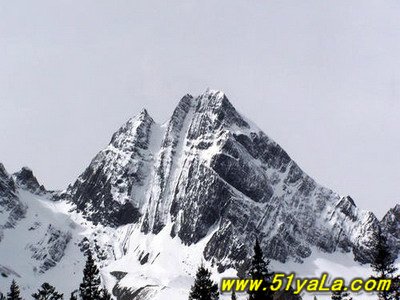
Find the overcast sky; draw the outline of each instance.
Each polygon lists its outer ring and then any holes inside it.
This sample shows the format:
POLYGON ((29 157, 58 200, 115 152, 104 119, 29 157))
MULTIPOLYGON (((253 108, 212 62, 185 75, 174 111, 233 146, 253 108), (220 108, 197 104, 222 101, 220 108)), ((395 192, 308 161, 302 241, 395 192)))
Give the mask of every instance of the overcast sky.
POLYGON ((82 172, 96 153, 108 143, 112 134, 120 125, 146 107, 157 122, 165 122, 180 98, 187 93, 197 95, 208 87, 223 90, 237 109, 249 118, 285 148, 304 170, 318 181, 344 195, 350 194, 361 208, 373 210, 380 217, 393 205, 400 202, 400 134, 400 1, 396 0, 279 0, 153 1, 99 1, 16 1, 0 1, 0 160, 11 173, 25 165, 32 168, 41 182, 51 189, 64 188, 82 172))

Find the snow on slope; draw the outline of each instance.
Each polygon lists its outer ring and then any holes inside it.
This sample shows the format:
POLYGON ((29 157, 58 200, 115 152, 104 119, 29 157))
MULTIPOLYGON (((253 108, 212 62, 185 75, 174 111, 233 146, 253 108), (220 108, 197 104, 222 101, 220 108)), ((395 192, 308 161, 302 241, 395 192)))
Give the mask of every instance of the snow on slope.
POLYGON ((3 292, 8 288, 11 278, 14 278, 21 283, 23 294, 27 297, 42 283, 47 281, 59 287, 63 292, 67 292, 74 288, 80 279, 73 274, 80 274, 84 260, 83 256, 76 245, 82 230, 80 226, 72 220, 65 203, 55 203, 43 197, 32 194, 23 190, 19 190, 19 196, 21 201, 28 207, 26 217, 20 221, 14 229, 6 229, 4 232, 4 238, 0 244, 0 266, 7 268, 17 274, 16 276, 3 277, 0 281, 0 288, 3 292), (64 250, 62 238, 57 242, 54 234, 61 233, 70 234, 71 238, 64 250), (56 268, 50 267, 45 273, 41 272, 41 268, 46 264, 56 263, 56 268), (43 256, 41 258, 35 259, 35 253, 43 256), (55 243, 52 244, 51 237, 55 243), (68 280, 64 277, 68 275, 68 280))
MULTIPOLYGON (((98 260, 104 284, 112 291, 117 284, 119 289, 127 288, 133 291, 148 286, 146 291, 148 296, 142 299, 161 300, 167 299, 186 300, 197 267, 202 261, 213 270, 214 278, 218 283, 222 277, 235 277, 236 270, 230 269, 221 274, 203 258, 203 249, 212 235, 215 228, 199 242, 190 246, 183 245, 179 238, 173 238, 169 235, 171 223, 157 234, 145 234, 141 232, 138 224, 125 225, 116 229, 93 224, 75 213, 71 213, 72 206, 65 202, 55 202, 43 196, 38 196, 19 189, 20 199, 28 208, 26 217, 18 223, 15 228, 5 231, 4 239, 0 244, 0 266, 15 272, 0 280, 0 290, 5 291, 14 277, 19 282, 24 296, 28 298, 42 282, 48 282, 56 286, 59 290, 67 295, 78 287, 81 279, 84 259, 80 244, 85 237, 107 251, 107 259, 98 260), (31 258, 34 254, 28 245, 37 245, 45 236, 49 237, 48 225, 71 235, 70 239, 59 262, 42 274, 39 270, 44 261, 31 258), (119 281, 113 274, 117 273, 126 274, 119 281)), ((332 276, 340 276, 349 279, 355 277, 367 277, 370 273, 369 269, 354 261, 351 255, 342 253, 330 254, 322 253, 316 249, 311 256, 302 264, 293 261, 283 264, 273 260, 272 268, 277 271, 289 272, 294 271, 300 276, 316 276, 328 270, 332 276)), ((364 293, 354 299, 368 299, 364 293)), ((44 248, 52 246, 52 242, 45 244, 44 248)), ((220 299, 229 299, 229 294, 220 299)), ((245 295, 239 295, 239 299, 244 299, 245 295)))
MULTIPOLYGON (((15 182, 2 170, 0 190, 8 185, 11 192, 2 193, 20 206, 21 212, 14 221, 15 228, 4 229, 4 239, 0 241, 0 269, 7 277, 0 282, 0 289, 4 289, 15 275, 22 286, 25 295, 30 295, 43 281, 48 281, 67 294, 78 287, 84 262, 82 251, 88 248, 93 249, 105 284, 119 299, 124 295, 137 294, 136 300, 172 299, 181 300, 186 299, 196 268, 202 261, 213 269, 216 281, 224 276, 233 277, 236 273, 233 267, 243 274, 256 235, 260 238, 266 255, 274 260, 274 270, 295 271, 301 276, 316 276, 328 270, 332 276, 367 277, 370 273, 366 267, 353 261, 354 254, 359 260, 368 260, 369 237, 379 222, 372 213, 360 211, 350 197, 341 197, 333 191, 319 185, 300 168, 279 145, 262 132, 259 128, 237 112, 223 93, 210 90, 196 98, 187 95, 182 98, 169 121, 162 125, 155 123, 145 110, 124 124, 113 136, 109 145, 97 155, 78 179, 63 192, 50 194, 44 191, 27 168, 14 176, 15 182)), ((388 218, 391 228, 397 228, 396 218, 388 218)))

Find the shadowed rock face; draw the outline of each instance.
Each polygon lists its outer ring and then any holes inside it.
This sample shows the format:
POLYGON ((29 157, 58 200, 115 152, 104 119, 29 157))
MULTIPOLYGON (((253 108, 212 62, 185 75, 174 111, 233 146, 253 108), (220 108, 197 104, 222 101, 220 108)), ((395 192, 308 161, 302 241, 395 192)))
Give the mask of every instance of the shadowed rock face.
POLYGON ((4 167, 0 162, 0 199, 9 199, 16 198, 16 188, 15 183, 11 177, 7 172, 4 167))
POLYGON ((390 244, 392 248, 392 250, 395 256, 397 256, 399 251, 400 251, 400 242, 399 244, 400 238, 400 206, 398 203, 395 207, 390 209, 383 218, 380 223, 383 230, 385 232, 388 234, 388 241, 390 244))
POLYGON ((77 205, 77 209, 85 214, 87 218, 96 224, 101 223, 105 225, 116 226, 137 222, 140 216, 140 211, 138 210, 139 200, 133 194, 133 189, 141 187, 144 183, 144 179, 149 171, 148 160, 150 160, 148 150, 151 128, 155 123, 148 114, 147 111, 143 111, 139 116, 130 120, 114 134, 108 147, 96 155, 89 166, 73 185, 68 188, 66 193, 62 197, 67 197, 72 196, 72 201, 77 205))
POLYGON ((14 179, 17 185, 22 188, 29 191, 34 194, 43 195, 46 191, 46 190, 43 185, 40 185, 37 179, 34 175, 31 169, 27 168, 28 167, 24 167, 18 172, 13 174, 14 179))
POLYGON ((389 233, 393 236, 398 239, 400 239, 400 206, 399 204, 394 207, 394 208, 390 209, 386 215, 383 218, 381 222, 382 225, 387 231, 389 233))
POLYGON ((360 211, 350 197, 342 197, 317 183, 300 168, 281 147, 254 125, 238 113, 222 92, 208 91, 196 98, 189 95, 184 96, 174 111, 170 120, 161 126, 155 123, 146 111, 129 121, 114 134, 109 145, 97 155, 76 182, 65 191, 63 197, 75 203, 77 209, 93 222, 116 227, 127 223, 139 223, 142 232, 158 234, 167 224, 172 224, 171 236, 180 238, 183 243, 188 245, 196 243, 210 233, 211 237, 204 250, 204 256, 219 266, 221 270, 231 266, 238 268, 244 264, 256 237, 260 238, 267 257, 284 262, 290 259, 301 261, 311 254, 313 246, 326 252, 343 251, 352 252, 359 261, 368 262, 370 246, 369 238, 380 223, 372 213, 360 211))
POLYGON ((21 202, 18 197, 17 186, 12 177, 7 172, 2 164, 0 162, 0 214, 4 216, 1 219, 6 221, 0 222, 0 242, 3 236, 2 231, 3 229, 12 228, 16 225, 17 222, 25 217, 26 212, 26 208, 21 202))

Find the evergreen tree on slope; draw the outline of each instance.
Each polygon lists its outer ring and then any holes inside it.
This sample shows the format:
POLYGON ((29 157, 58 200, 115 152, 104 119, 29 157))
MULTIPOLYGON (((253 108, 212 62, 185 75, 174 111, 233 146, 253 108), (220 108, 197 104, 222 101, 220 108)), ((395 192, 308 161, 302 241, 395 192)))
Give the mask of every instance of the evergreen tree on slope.
POLYGON ((22 300, 21 296, 20 295, 20 291, 19 287, 14 279, 11 284, 9 293, 7 295, 7 300, 22 300))
POLYGON ((55 287, 51 285, 48 283, 43 283, 41 287, 38 291, 37 293, 32 294, 32 297, 37 300, 58 300, 63 299, 63 294, 58 293, 55 288, 55 287))
POLYGON ((196 275, 195 281, 191 289, 189 296, 189 300, 218 300, 219 298, 218 285, 211 280, 211 272, 202 264, 198 269, 196 275))
POLYGON ((88 251, 87 259, 85 267, 83 273, 83 280, 79 288, 80 295, 82 300, 97 300, 101 299, 101 294, 102 290, 100 285, 101 281, 99 273, 100 273, 98 268, 95 263, 91 251, 88 251))
POLYGON ((74 292, 72 292, 70 296, 70 300, 78 300, 77 296, 76 295, 75 296, 76 292, 75 290, 74 292))
POLYGON ((259 242, 257 238, 254 248, 254 253, 251 264, 251 268, 249 273, 250 279, 255 280, 263 280, 262 284, 258 290, 254 291, 248 290, 249 300, 273 300, 273 293, 270 289, 273 274, 269 270, 269 265, 270 261, 263 258, 263 253, 259 242))
POLYGON ((370 277, 376 280, 388 279, 392 279, 392 288, 388 291, 384 291, 378 292, 378 296, 380 300, 388 300, 395 299, 396 289, 398 288, 395 273, 397 270, 394 265, 395 257, 390 250, 386 235, 382 231, 382 230, 379 226, 373 237, 374 247, 373 256, 373 260, 371 264, 372 269, 376 275, 370 277))

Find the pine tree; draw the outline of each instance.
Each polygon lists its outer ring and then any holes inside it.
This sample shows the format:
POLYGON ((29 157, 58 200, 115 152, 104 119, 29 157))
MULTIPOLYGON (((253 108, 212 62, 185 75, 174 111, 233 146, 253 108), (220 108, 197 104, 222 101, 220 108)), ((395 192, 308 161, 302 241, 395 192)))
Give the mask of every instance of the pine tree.
POLYGON ((10 291, 7 295, 7 300, 22 300, 21 296, 20 295, 20 291, 19 287, 16 282, 17 281, 13 280, 10 287, 10 291))
POLYGON ((250 279, 255 280, 263 280, 262 284, 258 290, 254 291, 248 290, 249 300, 273 300, 273 293, 270 289, 273 274, 269 270, 269 265, 270 261, 268 260, 264 261, 263 254, 258 238, 256 241, 254 248, 254 253, 251 264, 251 268, 249 273, 250 279))
POLYGON ((234 290, 232 290, 231 300, 237 300, 236 294, 234 290))
POLYGON ((100 286, 101 282, 98 268, 95 263, 94 259, 93 259, 91 251, 88 251, 87 261, 83 273, 83 280, 79 287, 80 295, 83 300, 99 300, 101 296, 101 288, 100 286))
POLYGON ((211 272, 201 264, 197 271, 195 280, 194 284, 191 289, 189 296, 189 300, 218 300, 219 298, 218 285, 211 280, 211 272))
MULTIPOLYGON (((378 227, 378 230, 374 233, 373 238, 374 243, 373 256, 373 260, 371 264, 372 269, 376 275, 370 277, 373 279, 379 280, 384 279, 391 279, 395 281, 396 277, 394 274, 397 270, 394 266, 395 257, 391 252, 388 243, 386 235, 382 231, 380 227, 378 227)), ((395 299, 394 296, 396 294, 395 283, 389 291, 384 291, 378 292, 378 296, 380 300, 386 300, 395 299)))
POLYGON ((0 291, 0 300, 6 300, 6 296, 2 293, 0 291))
POLYGON ((41 287, 38 291, 37 293, 32 294, 32 297, 37 300, 56 300, 63 299, 63 294, 58 293, 54 287, 48 283, 43 283, 41 287))

